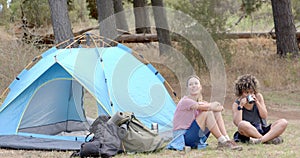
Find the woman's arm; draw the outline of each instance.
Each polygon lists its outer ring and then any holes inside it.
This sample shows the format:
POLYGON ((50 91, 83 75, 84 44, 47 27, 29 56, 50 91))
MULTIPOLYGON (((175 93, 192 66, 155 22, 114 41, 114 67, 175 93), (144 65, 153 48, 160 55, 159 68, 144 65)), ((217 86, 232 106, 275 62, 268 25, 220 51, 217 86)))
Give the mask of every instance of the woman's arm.
POLYGON ((214 111, 218 112, 223 110, 225 108, 218 102, 214 102, 210 103, 206 102, 197 102, 199 103, 194 105, 190 108, 193 109, 204 111, 214 111))
POLYGON ((264 104, 264 99, 261 93, 257 93, 254 98, 255 100, 256 105, 258 109, 260 117, 263 119, 266 119, 268 115, 268 114, 265 103, 264 104))
POLYGON ((210 105, 210 110, 216 112, 220 112, 224 110, 223 104, 222 106, 219 102, 214 101, 216 102, 211 102, 210 105))
POLYGON ((243 106, 241 106, 245 104, 241 104, 243 100, 243 102, 245 102, 242 98, 240 105, 238 105, 235 101, 232 106, 233 118, 233 122, 238 128, 238 124, 242 121, 242 112, 243 106))
POLYGON ((205 111, 209 111, 211 106, 210 103, 206 102, 198 102, 198 103, 191 106, 191 109, 205 111))

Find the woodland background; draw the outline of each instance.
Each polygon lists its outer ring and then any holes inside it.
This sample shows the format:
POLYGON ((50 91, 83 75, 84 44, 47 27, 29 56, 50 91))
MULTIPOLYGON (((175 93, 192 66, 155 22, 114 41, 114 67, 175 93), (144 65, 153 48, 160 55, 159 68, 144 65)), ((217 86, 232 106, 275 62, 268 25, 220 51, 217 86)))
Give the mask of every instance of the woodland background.
MULTIPOLYGON (((300 57, 294 57, 292 53, 287 52, 285 56, 281 56, 277 51, 276 39, 272 36, 252 36, 245 38, 226 38, 219 33, 237 33, 274 32, 274 19, 270 0, 246 0, 240 1, 226 0, 222 1, 210 0, 198 0, 202 3, 193 3, 197 0, 185 0, 181 1, 163 0, 164 6, 179 10, 191 16, 204 26, 216 42, 224 61, 226 73, 226 93, 224 118, 230 134, 235 131, 231 116, 231 106, 234 99, 233 88, 233 82, 239 75, 250 73, 254 75, 260 80, 261 90, 264 94, 269 114, 269 123, 279 118, 286 118, 289 122, 289 126, 283 136, 285 142, 280 145, 260 145, 256 146, 244 145, 243 152, 219 151, 215 149, 217 142, 212 138, 208 139, 210 146, 204 150, 197 150, 187 153, 165 150, 157 153, 130 155, 120 155, 116 157, 212 157, 300 157, 299 147, 300 137, 299 117, 300 107, 300 57)), ((48 0, 12 0, 8 9, 6 0, 0 0, 2 10, 0 16, 0 94, 4 91, 9 84, 33 58, 59 42, 49 35, 54 34, 48 0), (53 43, 39 43, 45 37, 51 39, 53 43)), ((68 0, 67 4, 72 33, 79 32, 88 28, 95 33, 99 33, 98 20, 93 17, 91 7, 95 9, 96 1, 68 0)), ((174 41, 171 33, 171 42, 172 46, 184 53, 201 79, 204 89, 204 95, 205 99, 210 99, 210 79, 206 64, 201 57, 195 56, 198 52, 190 47, 188 41, 180 40, 174 41)), ((33 151, 0 149, 0 157, 69 157, 72 151, 33 151)), ((158 42, 151 42, 123 43, 145 55, 160 52, 158 42)), ((179 95, 184 94, 178 86, 178 81, 175 75, 162 65, 156 64, 159 70, 179 95)), ((291 8, 294 26, 299 32, 300 26, 300 0, 291 0, 291 8)), ((133 7, 133 0, 122 0, 124 9, 133 7)), ((94 102, 87 94, 85 107, 94 102)), ((152 35, 157 33, 156 28, 149 28, 152 35)), ((136 34, 138 30, 126 30, 131 34, 136 34)), ((151 1, 144 1, 146 5, 151 5, 151 1)))

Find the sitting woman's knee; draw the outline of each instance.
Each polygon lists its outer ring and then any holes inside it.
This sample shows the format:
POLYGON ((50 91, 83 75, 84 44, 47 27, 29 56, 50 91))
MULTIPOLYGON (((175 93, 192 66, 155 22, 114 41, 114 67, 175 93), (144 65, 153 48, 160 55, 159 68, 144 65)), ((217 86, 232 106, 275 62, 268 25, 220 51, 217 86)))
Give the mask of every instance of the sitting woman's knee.
POLYGON ((219 111, 217 112, 212 112, 216 118, 221 117, 222 117, 222 113, 219 111))
POLYGON ((279 120, 279 124, 280 124, 282 128, 286 128, 288 124, 288 121, 285 119, 281 119, 279 120))
POLYGON ((214 115, 213 111, 205 111, 206 115, 209 117, 215 116, 214 115))
POLYGON ((238 131, 242 131, 240 132, 247 130, 249 126, 250 125, 251 125, 249 122, 245 121, 241 121, 238 125, 238 131))

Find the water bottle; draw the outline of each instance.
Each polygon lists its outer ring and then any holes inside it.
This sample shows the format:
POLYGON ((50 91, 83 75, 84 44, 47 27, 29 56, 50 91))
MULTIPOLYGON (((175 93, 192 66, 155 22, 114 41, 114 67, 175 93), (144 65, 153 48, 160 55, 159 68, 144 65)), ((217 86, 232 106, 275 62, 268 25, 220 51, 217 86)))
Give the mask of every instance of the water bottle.
POLYGON ((152 123, 151 125, 151 129, 154 133, 158 134, 158 124, 156 123, 152 123))

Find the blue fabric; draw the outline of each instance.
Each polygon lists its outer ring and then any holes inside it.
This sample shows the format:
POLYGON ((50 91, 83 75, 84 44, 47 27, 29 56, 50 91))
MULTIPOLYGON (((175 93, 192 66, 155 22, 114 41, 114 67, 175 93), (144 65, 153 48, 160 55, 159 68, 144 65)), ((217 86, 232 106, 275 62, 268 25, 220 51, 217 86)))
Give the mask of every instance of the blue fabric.
POLYGON ((203 132, 199 126, 196 121, 193 121, 190 127, 184 135, 185 143, 186 145, 191 147, 192 148, 198 147, 197 146, 200 140, 203 136, 205 136, 203 132))
POLYGON ((195 148, 200 149, 206 148, 207 145, 206 141, 210 133, 207 127, 205 131, 202 131, 201 129, 196 122, 194 120, 189 129, 185 130, 179 130, 173 131, 173 140, 168 144, 166 148, 169 149, 178 150, 182 151, 184 148, 184 146, 191 146, 191 148, 195 148))
POLYGON ((150 128, 152 123, 158 123, 159 127, 159 132, 164 132, 172 129, 172 117, 175 113, 176 105, 161 81, 149 68, 148 66, 142 63, 132 55, 122 50, 117 48, 111 47, 104 51, 102 57, 103 57, 104 69, 105 76, 107 79, 107 85, 113 105, 113 111, 131 111, 135 113, 136 117, 148 127, 150 128))
MULTIPOLYGON (((43 57, 40 61, 36 63, 33 67, 28 70, 23 70, 19 76, 19 80, 15 79, 11 84, 9 87, 10 87, 10 91, 6 97, 3 103, 0 107, 0 113, 10 104, 16 99, 23 92, 41 75, 55 63, 51 54, 55 54, 57 49, 54 47, 47 51, 42 55, 43 57)), ((2 121, 4 119, 0 117, 2 121)), ((0 128, 1 126, 1 121, 0 123, 0 128)), ((7 126, 2 126, 5 127, 7 126)), ((2 130, 1 128, 0 131, 2 130)))
POLYGON ((166 146, 167 149, 178 150, 182 151, 183 150, 185 145, 184 134, 185 134, 187 130, 175 130, 177 131, 173 131, 173 138, 171 142, 166 146))
MULTIPOLYGON (((159 127, 159 132, 170 131, 172 128, 172 118, 176 109, 176 105, 163 83, 165 79, 158 73, 153 73, 151 68, 150 68, 132 55, 132 49, 120 44, 116 47, 82 48, 58 49, 54 47, 42 54, 42 58, 30 68, 23 70, 13 82, 9 86, 10 90, 2 105, 0 105, 0 137, 4 135, 18 135, 30 138, 45 138, 61 140, 65 140, 65 137, 51 135, 63 131, 79 131, 88 129, 86 117, 82 102, 83 96, 83 88, 95 98, 98 109, 98 114, 112 115, 118 111, 127 111, 134 112, 137 117, 148 127, 153 123, 158 123, 159 127), (23 133, 31 133, 27 135, 23 133), (64 123, 68 125, 61 125, 64 123)), ((67 141, 78 141, 79 137, 67 137, 67 141)), ((183 134, 180 135, 184 147, 183 134)), ((32 148, 30 143, 25 143, 29 148, 32 148)), ((21 139, 20 144, 24 143, 21 139)), ((82 142, 84 138, 80 138, 82 142)))
POLYGON ((163 83, 164 79, 159 73, 153 73, 151 69, 131 54, 132 50, 121 44, 116 47, 82 48, 58 49, 54 47, 42 54, 42 58, 34 65, 28 69, 24 69, 13 82, 9 85, 10 90, 2 105, 0 105, 0 135, 7 134, 18 134, 19 127, 35 127, 36 122, 32 122, 36 118, 43 119, 43 124, 53 124, 68 120, 75 121, 86 121, 80 106, 82 101, 82 87, 95 98, 98 109, 98 114, 112 115, 118 111, 132 111, 146 126, 150 128, 152 123, 158 123, 159 127, 159 132, 170 131, 172 128, 172 118, 176 109, 176 105, 163 83), (36 106, 36 109, 43 109, 38 113, 43 117, 37 117, 35 109, 29 109, 36 106), (80 87, 74 87, 73 80, 79 83, 80 87), (59 91, 60 85, 64 91, 59 91), (51 89, 52 91, 46 90, 45 88, 51 89), (33 102, 38 103, 33 106, 33 102), (53 115, 49 116, 52 111, 53 115), (76 90, 76 93, 71 92, 76 90), (56 115, 53 114, 57 111, 56 115))

